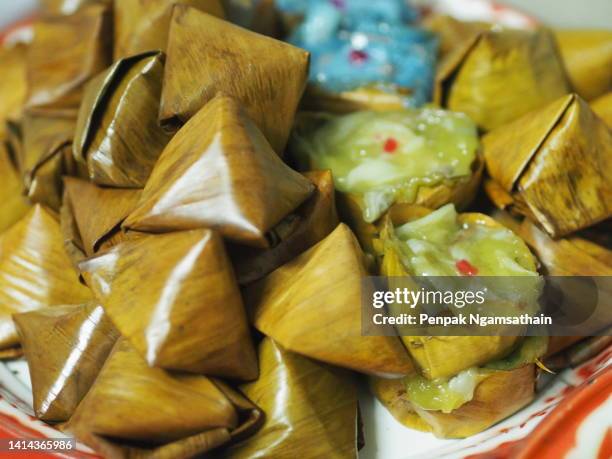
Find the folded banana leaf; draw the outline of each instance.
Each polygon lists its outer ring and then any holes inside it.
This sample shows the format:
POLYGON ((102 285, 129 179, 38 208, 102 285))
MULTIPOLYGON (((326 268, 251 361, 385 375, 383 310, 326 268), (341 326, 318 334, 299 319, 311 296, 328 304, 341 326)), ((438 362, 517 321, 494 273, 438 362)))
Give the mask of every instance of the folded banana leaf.
POLYGON ((34 411, 37 417, 48 422, 67 421, 93 383, 119 335, 105 313, 102 307, 95 302, 81 305, 58 306, 13 315, 28 364, 32 386, 34 411))
POLYGON ((90 179, 97 184, 114 187, 131 188, 143 188, 158 157, 170 137, 158 126, 157 117, 163 72, 163 58, 160 52, 150 52, 117 61, 107 70, 95 77, 86 85, 74 135, 74 155, 77 161, 86 166, 90 179))
POLYGON ((612 90, 612 31, 603 29, 599 30, 590 30, 570 29, 555 31, 555 35, 571 82, 575 92, 585 99, 589 101, 612 90))
POLYGON ((10 48, 0 47, 0 66, 2 69, 2 77, 0 80, 0 113, 0 137, 4 137, 5 133, 5 121, 8 119, 17 119, 20 117, 23 104, 25 100, 27 90, 26 73, 26 47, 21 45, 16 45, 10 48))
POLYGON ((114 59, 116 60, 141 53, 156 50, 166 51, 169 29, 174 5, 185 5, 220 18, 224 18, 224 10, 219 0, 123 0, 114 2, 114 59))
POLYGON ((591 226, 612 216, 612 131, 600 118, 596 116, 585 101, 576 95, 567 95, 541 109, 530 113, 510 124, 492 131, 483 138, 484 154, 489 174, 497 184, 486 188, 493 201, 501 208, 508 207, 512 211, 526 216, 538 223, 553 237, 561 237, 578 230, 591 226))
POLYGON ((400 110, 405 108, 407 98, 410 96, 410 92, 402 88, 393 88, 393 90, 385 90, 370 86, 365 86, 354 89, 337 92, 326 91, 316 86, 312 85, 307 87, 305 94, 301 102, 301 107, 303 110, 320 111, 339 114, 364 110, 383 111, 400 110))
POLYGON ((308 72, 309 54, 305 51, 287 44, 244 29, 194 9, 178 5, 174 9, 171 23, 160 109, 160 121, 167 126, 176 126, 185 122, 220 92, 224 92, 238 100, 269 142, 276 153, 282 157, 293 122, 295 112, 305 87, 308 72))
POLYGON ((472 400, 449 413, 435 410, 425 410, 411 403, 408 399, 407 393, 402 379, 388 380, 375 378, 372 382, 373 392, 398 421, 410 427, 433 432, 438 438, 461 438, 470 436, 482 431, 512 414, 527 404, 533 399, 535 386, 535 366, 531 363, 509 371, 499 370, 487 370, 487 376, 476 386, 472 400))
POLYGON ((40 203, 56 211, 60 209, 62 197, 62 175, 78 175, 79 171, 71 153, 74 130, 76 119, 76 111, 71 109, 37 109, 26 109, 21 125, 22 135, 22 164, 26 194, 31 202, 40 203))
POLYGON ((150 365, 175 370, 180 370, 250 381, 258 376, 257 362, 246 315, 230 262, 226 254, 221 238, 213 230, 193 230, 162 235, 146 236, 123 242, 103 253, 80 264, 81 273, 115 325, 150 365))
POLYGON ((591 107, 596 114, 605 121, 608 126, 612 129, 612 91, 611 91, 599 97, 591 102, 591 107))
POLYGON ((277 38, 282 37, 283 33, 280 15, 276 7, 276 0, 220 0, 228 21, 255 32, 272 37, 277 38))
POLYGON ((403 375, 414 370, 405 348, 396 336, 362 336, 361 319, 361 284, 363 277, 367 275, 364 265, 364 256, 355 237, 346 225, 340 224, 332 233, 316 245, 295 259, 279 268, 263 279, 249 286, 244 293, 251 310, 254 324, 260 331, 276 341, 288 350, 319 360, 365 373, 374 374, 403 375))
POLYGON ((312 196, 292 213, 287 216, 268 233, 271 243, 271 249, 260 249, 246 246, 232 245, 227 248, 233 263, 239 284, 245 285, 262 278, 282 265, 288 262, 314 245, 324 238, 335 229, 339 222, 336 211, 333 178, 330 171, 312 171, 304 174, 306 178, 313 182, 316 188, 312 196))
POLYGON ((454 111, 464 112, 484 130, 490 130, 512 121, 531 111, 539 108, 570 92, 570 85, 552 33, 544 29, 539 29, 534 31, 516 30, 484 31, 452 52, 441 65, 436 78, 434 101, 441 106, 454 111))
POLYGON ((79 304, 91 300, 91 291, 79 283, 77 274, 73 269, 69 259, 64 250, 62 237, 57 216, 50 210, 37 204, 18 222, 0 236, 0 349, 18 345, 19 341, 11 316, 13 313, 24 312, 61 304, 79 304))
POLYGON ((315 188, 310 181, 284 164, 272 150, 266 140, 235 99, 220 94, 210 102, 177 133, 163 151, 144 190, 138 207, 126 219, 124 226, 137 231, 159 232, 206 227, 217 229, 223 236, 233 241, 258 247, 269 247, 266 233, 309 197, 315 188))
POLYGON ((219 446, 232 441, 238 441, 250 435, 263 420, 262 412, 242 396, 221 382, 204 376, 181 373, 171 373, 161 369, 150 367, 130 345, 126 339, 119 339, 93 385, 66 426, 66 430, 108 459, 138 458, 173 459, 180 457, 191 457, 208 452, 219 446))
POLYGON ((423 27, 435 33, 439 40, 439 52, 442 59, 449 55, 451 52, 460 47, 466 42, 473 39, 478 34, 491 28, 493 24, 479 21, 466 21, 455 19, 454 17, 440 14, 433 14, 426 16, 423 20, 423 27))
POLYGON ((0 188, 0 235, 26 214, 29 208, 28 202, 22 194, 23 188, 23 183, 17 169, 16 165, 5 141, 0 137, 0 181, 2 185, 0 188))
MULTIPOLYGON (((65 195, 63 206, 69 208, 69 215, 73 217, 77 235, 72 234, 71 241, 82 249, 87 256, 91 256, 100 249, 104 242, 109 240, 115 234, 121 232, 120 224, 134 208, 139 201, 141 190, 118 189, 98 187, 90 182, 70 177, 64 177, 65 195)), ((68 225, 70 220, 66 219, 68 225)))
POLYGON ((357 413, 357 391, 350 374, 289 352, 269 338, 265 338, 258 349, 262 375, 257 381, 240 386, 241 391, 255 404, 267 414, 261 429, 252 437, 223 451, 223 457, 249 459, 279 457, 292 457, 307 452, 309 457, 342 458, 356 457, 357 413))
POLYGON ((108 9, 104 5, 96 4, 87 7, 70 16, 52 16, 44 18, 35 23, 33 40, 27 51, 27 73, 28 89, 27 102, 28 106, 79 107, 83 86, 88 80, 110 64, 112 56, 112 24, 108 9))
POLYGON ((41 11, 47 15, 70 15, 89 5, 96 4, 101 4, 110 6, 113 0, 40 0, 41 11))

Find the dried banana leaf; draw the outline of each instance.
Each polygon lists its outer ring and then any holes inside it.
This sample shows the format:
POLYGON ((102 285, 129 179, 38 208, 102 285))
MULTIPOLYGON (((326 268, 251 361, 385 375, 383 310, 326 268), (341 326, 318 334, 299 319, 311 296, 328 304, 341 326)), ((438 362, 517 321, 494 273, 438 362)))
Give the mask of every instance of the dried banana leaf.
POLYGON ((55 16, 44 18, 34 24, 34 38, 27 52, 27 74, 28 88, 27 105, 32 106, 79 107, 83 86, 90 78, 108 66, 111 61, 111 41, 112 35, 110 14, 106 7, 99 5, 92 5, 70 16, 55 16))
POLYGON ((605 121, 608 127, 612 128, 612 91, 606 94, 601 96, 594 100, 590 104, 592 109, 599 117, 605 121))
POLYGON ((67 177, 64 179, 65 193, 64 206, 68 206, 73 217, 78 236, 73 235, 73 242, 82 248, 87 256, 91 256, 100 249, 102 243, 117 233, 121 231, 120 224, 135 207, 140 197, 141 191, 124 189, 102 188, 86 181, 75 178, 67 177))
POLYGON ((77 161, 86 166, 90 179, 97 184, 114 187, 133 188, 143 188, 158 157, 170 137, 158 126, 157 117, 163 72, 163 58, 160 52, 151 52, 116 61, 109 69, 92 79, 86 86, 74 135, 74 154, 77 161))
POLYGON ((194 9, 178 5, 174 9, 170 31, 160 110, 160 120, 165 126, 183 124, 221 91, 237 99, 260 129, 276 153, 282 156, 290 131, 296 109, 305 87, 308 71, 309 55, 306 51, 236 26, 194 9))
POLYGON ((0 137, 0 181, 2 185, 0 188, 0 235, 26 214, 29 208, 28 202, 22 194, 23 188, 23 184, 21 180, 15 164, 10 154, 5 141, 0 137))
POLYGON ((64 250, 62 236, 56 214, 40 205, 35 205, 23 218, 0 236, 0 349, 17 345, 19 341, 11 316, 14 313, 29 311, 60 304, 79 304, 91 300, 91 292, 78 282, 78 278, 64 250))
POLYGON ((356 457, 357 409, 357 397, 356 388, 350 374, 289 352, 267 337, 260 343, 259 352, 261 375, 258 380, 240 387, 241 391, 254 403, 266 413, 266 419, 261 429, 251 438, 224 451, 223 457, 235 459, 242 458, 249 459, 279 457, 293 457, 307 451, 310 457, 341 458, 356 457))
POLYGON ((491 28, 494 24, 478 21, 462 21, 450 16, 438 14, 432 14, 425 17, 423 21, 423 27, 435 33, 439 40, 439 52, 442 58, 463 45, 469 40, 473 40, 476 35, 491 28))
POLYGON ((206 227, 217 229, 223 236, 233 241, 258 247, 268 247, 266 233, 308 198, 315 188, 310 181, 284 164, 274 153, 265 138, 234 99, 221 94, 211 101, 178 132, 163 151, 146 185, 139 205, 124 223, 125 227, 139 231, 159 232, 206 227))
POLYGON ((599 30, 585 30, 574 29, 570 30, 556 30, 555 34, 569 77, 575 92, 585 99, 589 101, 612 90, 612 31, 603 29, 599 30))
POLYGON ((95 302, 82 305, 58 306, 14 315, 14 319, 29 367, 36 416, 43 420, 53 422, 68 420, 93 383, 119 335, 105 313, 102 307, 95 302))
POLYGON ((406 375, 414 369, 405 349, 396 336, 363 336, 361 324, 361 284, 363 277, 367 275, 364 265, 364 256, 355 237, 346 225, 340 224, 332 233, 316 245, 292 261, 282 266, 265 278, 251 285, 245 292, 246 301, 250 306, 254 323, 258 329, 290 351, 332 364, 371 374, 406 375))
POLYGON ((376 395, 398 421, 421 430, 431 430, 438 438, 462 438, 470 436, 482 431, 512 414, 527 404, 533 399, 535 386, 535 365, 529 364, 510 371, 494 370, 489 370, 490 374, 476 387, 472 400, 449 413, 444 413, 440 411, 421 409, 408 401, 406 392, 401 385, 401 381, 374 380, 372 384, 376 395), (419 420, 415 419, 415 414, 419 416, 419 420))
POLYGON ((113 0, 40 0, 41 8, 44 13, 48 15, 70 15, 89 5, 95 4, 110 5, 113 0))
POLYGON ((115 60, 145 52, 155 50, 165 51, 168 43, 168 34, 174 5, 185 5, 220 18, 224 18, 224 10, 219 0, 114 0, 114 56, 115 60))
POLYGON ((269 239, 273 241, 270 249, 261 249, 244 246, 232 245, 228 247, 229 253, 233 263, 239 284, 245 285, 264 277, 282 265, 288 262, 320 241, 335 229, 339 222, 336 211, 333 178, 330 171, 316 171, 303 174, 313 182, 316 188, 312 196, 297 209, 286 217, 268 233, 269 239))
POLYGON ((124 242, 103 253, 80 264, 81 273, 115 325, 151 366, 187 371, 250 381, 258 376, 257 360, 239 290, 221 239, 213 230, 193 230, 138 238, 124 242))
POLYGON ((489 174, 507 194, 505 201, 493 196, 493 202, 502 203, 512 199, 511 210, 524 215, 537 222, 553 237, 560 237, 595 224, 612 216, 612 131, 601 119, 594 114, 586 102, 576 95, 567 95, 541 109, 528 114, 513 123, 492 131, 483 138, 483 147, 489 174))
POLYGON ((451 110, 465 113, 485 130, 490 130, 512 121, 531 111, 539 108, 570 92, 569 82, 553 36, 550 32, 544 29, 532 31, 514 30, 485 31, 452 52, 440 67, 436 80, 434 99, 436 103, 451 110))
POLYGON ((16 45, 10 48, 0 47, 0 68, 2 68, 2 77, 0 81, 0 137, 4 137, 5 133, 5 120, 10 119, 17 119, 20 117, 23 103, 24 103, 27 89, 26 78, 26 63, 25 56, 26 50, 25 46, 20 45, 16 45))
POLYGON ((361 87, 353 90, 349 90, 338 92, 328 92, 316 86, 307 86, 306 91, 301 103, 301 108, 305 110, 322 111, 332 113, 348 113, 363 110, 385 111, 400 110, 405 108, 407 98, 410 95, 408 91, 401 91, 399 87, 394 91, 384 90, 373 87, 361 87))
POLYGON ((263 416, 260 410, 242 396, 221 382, 204 376, 181 373, 170 373, 162 369, 150 367, 129 344, 126 339, 119 339, 94 384, 78 407, 65 429, 106 458, 138 458, 173 459, 179 457, 192 457, 209 451, 225 443, 244 438, 257 428, 263 416))
POLYGON ((23 139, 21 156, 26 194, 31 202, 42 204, 56 211, 60 209, 62 198, 62 175, 77 175, 79 172, 71 154, 72 142, 76 120, 76 111, 71 109, 39 109, 26 109, 21 125, 23 139))

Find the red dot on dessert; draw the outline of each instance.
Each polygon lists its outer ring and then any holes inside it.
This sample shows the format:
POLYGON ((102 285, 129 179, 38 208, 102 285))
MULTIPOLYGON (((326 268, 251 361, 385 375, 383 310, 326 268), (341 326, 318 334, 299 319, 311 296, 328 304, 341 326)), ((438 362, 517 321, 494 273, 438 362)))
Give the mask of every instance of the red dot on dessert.
POLYGON ((478 274, 478 269, 469 262, 468 260, 462 259, 463 260, 458 260, 456 263, 456 267, 460 274, 468 276, 473 276, 478 274))
POLYGON ((384 151, 387 153, 392 153, 396 151, 399 145, 397 140, 391 137, 387 138, 383 146, 384 151))
POLYGON ((355 64, 360 64, 368 60, 368 55, 365 51, 359 50, 351 50, 349 57, 350 61, 355 64))

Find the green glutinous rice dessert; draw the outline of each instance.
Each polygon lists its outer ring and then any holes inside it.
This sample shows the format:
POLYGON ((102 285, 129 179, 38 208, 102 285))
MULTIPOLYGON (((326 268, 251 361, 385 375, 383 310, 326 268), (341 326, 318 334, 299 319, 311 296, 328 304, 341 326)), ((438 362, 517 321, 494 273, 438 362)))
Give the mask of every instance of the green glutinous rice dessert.
POLYGON ((293 149, 300 163, 310 169, 328 169, 332 171, 336 188, 340 192, 339 201, 340 211, 349 222, 366 248, 370 246, 367 232, 372 237, 374 230, 370 227, 394 206, 419 205, 434 209, 451 202, 463 207, 471 200, 476 190, 482 169, 476 125, 463 114, 432 108, 424 108, 384 112, 364 111, 330 118, 302 119, 294 136, 293 149))

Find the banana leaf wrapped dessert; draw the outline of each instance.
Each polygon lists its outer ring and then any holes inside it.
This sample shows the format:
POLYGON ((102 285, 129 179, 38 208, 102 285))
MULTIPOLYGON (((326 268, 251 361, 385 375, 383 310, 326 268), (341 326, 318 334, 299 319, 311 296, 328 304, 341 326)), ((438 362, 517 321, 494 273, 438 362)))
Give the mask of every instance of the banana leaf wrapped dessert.
POLYGON ((26 198, 22 196, 23 184, 13 157, 9 151, 6 141, 0 135, 0 180, 2 184, 0 188, 0 235, 26 214, 29 208, 26 198))
POLYGON ((330 235, 295 259, 279 268, 263 279, 250 285, 245 293, 255 327, 288 350, 325 362, 368 374, 406 375, 413 370, 412 363, 397 336, 362 336, 361 311, 361 281, 367 274, 364 264, 364 256, 355 237, 346 225, 340 224, 330 235))
POLYGON ((283 29, 280 15, 277 9, 277 0, 221 0, 226 19, 228 21, 255 32, 275 38, 280 38, 283 34, 283 29))
POLYGON ((258 376, 257 362, 242 301, 232 268, 219 235, 213 231, 204 229, 141 237, 125 241, 102 253, 82 262, 79 266, 83 276, 117 328, 132 344, 149 365, 170 369, 250 381, 258 376), (134 270, 135 265, 147 267, 143 270, 134 270))
POLYGON ((112 65, 109 69, 93 78, 86 86, 74 136, 74 155, 77 161, 86 166, 90 179, 97 184, 113 187, 132 188, 143 188, 158 156, 170 138, 158 125, 157 118, 163 73, 163 58, 160 52, 150 52, 119 60, 112 65))
POLYGON ((515 30, 485 31, 453 52, 442 64, 437 74, 434 101, 441 106, 451 110, 465 113, 486 131, 501 126, 549 103, 570 92, 570 85, 552 33, 544 29, 531 31, 515 30))
POLYGON ((335 229, 339 222, 336 210, 333 179, 330 171, 313 171, 304 174, 306 178, 313 182, 316 188, 312 196, 293 212, 286 217, 268 233, 271 244, 270 249, 264 249, 235 245, 228 246, 228 250, 233 263, 239 284, 246 285, 263 277, 282 265, 288 262, 320 241, 335 229))
POLYGON ((423 27, 433 32, 437 35, 439 42, 439 54, 442 60, 450 55, 453 51, 463 46, 466 41, 473 40, 476 35, 492 28, 493 24, 480 21, 463 21, 447 15, 434 13, 424 18, 423 23, 423 27))
POLYGON ((435 35, 424 29, 407 25, 405 21, 413 18, 414 11, 402 0, 385 0, 381 2, 346 1, 339 4, 326 1, 307 2, 302 23, 292 31, 288 41, 311 52, 310 83, 304 106, 308 109, 340 112, 387 107, 390 99, 397 103, 396 109, 407 105, 418 106, 430 100, 435 72, 435 61, 437 50, 437 41, 435 35))
POLYGON ((47 15, 69 15, 74 13, 83 8, 93 4, 110 5, 113 0, 40 0, 40 6, 43 12, 47 15))
POLYGON ((274 152, 267 141, 235 99, 224 95, 220 95, 211 101, 176 134, 161 154, 144 189, 140 202, 124 223, 124 227, 137 231, 162 232, 206 227, 216 229, 226 238, 238 243, 264 248, 270 245, 265 234, 309 197, 314 189, 313 184, 303 176, 289 168, 274 152))
POLYGON ((440 438, 463 438, 482 431, 512 414, 530 402, 534 397, 536 375, 534 361, 546 351, 546 338, 530 337, 525 340, 522 345, 506 358, 490 362, 486 365, 467 369, 450 378, 440 378, 429 380, 420 375, 414 375, 399 379, 371 378, 371 389, 381 402, 400 423, 418 430, 430 431, 440 438))
POLYGON ((611 91, 603 95, 592 101, 590 105, 593 110, 600 118, 604 120, 609 127, 612 128, 612 91, 611 91))
POLYGON ((160 109, 160 121, 167 126, 178 126, 197 113, 200 108, 222 91, 241 103, 249 116, 260 129, 276 153, 282 157, 288 139, 295 112, 305 87, 307 77, 309 56, 306 51, 236 26, 195 9, 177 5, 174 9, 171 23, 160 109))
POLYGON ((84 286, 80 284, 64 248, 57 216, 49 209, 37 204, 18 222, 0 236, 0 350, 17 346, 20 342, 11 315, 14 313, 30 311, 59 304, 79 304, 91 300, 91 292, 84 286))
POLYGON ((141 194, 140 190, 106 188, 99 187, 89 182, 74 177, 64 177, 65 190, 61 220, 65 240, 80 248, 85 256, 91 256, 96 252, 115 245, 128 236, 122 233, 120 226, 122 222, 137 204, 141 194))
POLYGON ((16 119, 20 117, 27 90, 26 75, 26 47, 22 45, 16 45, 9 48, 0 47, 0 65, 2 69, 2 77, 0 81, 0 138, 5 136, 5 120, 16 119))
POLYGON ((224 18, 224 10, 219 0, 119 0, 114 2, 114 60, 141 53, 156 50, 166 51, 169 29, 174 5, 185 5, 220 18, 224 18))
POLYGON ((179 457, 191 457, 208 452, 224 444, 246 438, 259 426, 262 420, 262 412, 241 395, 222 382, 205 376, 182 373, 171 373, 159 368, 150 367, 125 339, 118 340, 95 382, 66 426, 66 430, 108 459, 133 458, 173 459, 179 457))
POLYGON ((96 4, 83 9, 72 15, 47 17, 34 24, 34 38, 27 51, 27 75, 28 87, 27 104, 31 106, 78 107, 82 96, 83 84, 110 64, 112 51, 110 40, 112 34, 109 10, 105 6, 96 4))
POLYGON ((309 457, 341 458, 356 457, 357 416, 358 410, 356 386, 348 373, 289 352, 269 338, 264 338, 259 347, 261 374, 258 380, 241 386, 240 390, 267 415, 261 428, 254 436, 223 451, 223 457, 251 459, 275 457, 291 457, 299 451, 306 452, 309 457))
POLYGON ((80 171, 72 156, 72 144, 77 111, 70 109, 62 109, 30 108, 25 111, 21 125, 22 140, 21 151, 21 167, 23 171, 25 190, 30 201, 34 203, 40 203, 56 211, 60 209, 62 198, 62 175, 78 175, 80 171))
POLYGON ((14 319, 29 367, 34 403, 34 412, 38 418, 50 422, 67 421, 94 381, 118 337, 117 332, 99 304, 93 302, 79 305, 56 306, 23 313, 15 314, 14 319))
POLYGON ((612 30, 590 30, 570 29, 555 31, 555 36, 571 82, 576 93, 586 100, 591 100, 612 90, 612 30))
MULTIPOLYGON (((509 296, 511 303, 522 311, 527 311, 540 292, 541 281, 536 269, 536 260, 522 240, 512 232, 485 215, 475 213, 457 214, 451 203, 433 212, 425 209, 404 216, 400 222, 387 218, 377 247, 382 253, 381 274, 385 276, 496 276, 500 277, 517 276, 530 278, 515 287, 522 289, 520 295, 509 296)), ((422 375, 428 379, 447 378, 471 367, 481 365, 491 360, 503 357, 510 352, 519 339, 514 336, 423 336, 401 336, 422 375)), ((504 307, 487 300, 487 308, 504 307)))
POLYGON ((612 216, 612 132, 605 122, 595 115, 586 102, 577 95, 567 95, 540 109, 530 113, 510 124, 490 132, 483 139, 483 148, 488 171, 493 180, 486 185, 486 190, 493 202, 498 206, 526 216, 543 227, 547 233, 556 238, 593 225, 612 216))
POLYGON ((400 211, 402 207, 417 205, 435 208, 450 202, 462 207, 469 203, 477 191, 484 163, 480 153, 476 127, 465 115, 431 108, 383 112, 366 111, 331 118, 321 117, 306 118, 296 132, 292 144, 292 151, 303 168, 310 169, 331 169, 338 194, 338 203, 340 214, 356 233, 365 250, 372 253, 372 240, 378 232, 376 222, 388 211, 400 211))

